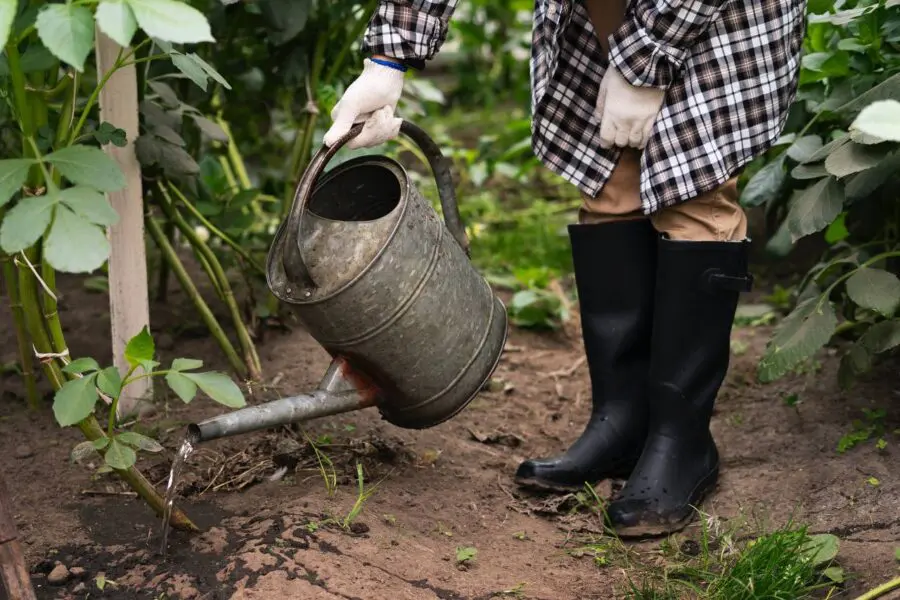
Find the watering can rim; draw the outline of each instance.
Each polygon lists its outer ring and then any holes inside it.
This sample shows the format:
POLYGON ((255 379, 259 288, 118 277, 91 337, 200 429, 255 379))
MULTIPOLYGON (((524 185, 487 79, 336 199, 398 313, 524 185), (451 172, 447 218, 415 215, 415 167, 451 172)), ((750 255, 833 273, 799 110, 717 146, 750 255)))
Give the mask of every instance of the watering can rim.
MULTIPOLYGON (((327 163, 342 146, 361 133, 364 123, 358 123, 330 147, 323 145, 312 158, 297 185, 288 217, 278 229, 284 232, 280 261, 285 277, 291 284, 308 291, 318 287, 309 272, 303 259, 298 240, 303 214, 308 211, 308 202, 327 163), (284 248, 291 248, 294 252, 285 252, 284 248)), ((459 213, 452 177, 447 159, 437 144, 421 128, 405 120, 401 122, 400 132, 411 138, 423 152, 436 180, 446 227, 468 258, 469 248, 467 235, 459 213)), ((334 296, 348 287, 346 285, 324 298, 308 301, 291 299, 291 303, 308 305, 334 296)), ((268 262, 271 266, 275 244, 272 245, 268 262)), ((400 165, 407 179, 409 173, 400 165)))
MULTIPOLYGON (((332 223, 342 223, 351 225, 355 223, 370 224, 380 221, 395 213, 400 206, 408 204, 405 200, 407 196, 402 192, 408 192, 410 187, 410 177, 408 171, 396 160, 387 156, 375 154, 369 154, 352 158, 336 166, 331 170, 322 174, 321 179, 310 193, 310 199, 315 196, 320 187, 328 182, 330 177, 339 175, 338 171, 348 170, 364 162, 387 163, 384 166, 398 177, 401 188, 401 199, 396 206, 383 216, 373 219, 354 221, 347 221, 325 217, 313 212, 311 204, 307 206, 306 213, 314 216, 317 220, 332 223)), ((365 267, 364 271, 384 252, 383 247, 365 267)), ((389 234, 389 239, 393 237, 399 226, 399 219, 389 234)), ((405 205, 400 212, 401 218, 406 210, 405 205)))

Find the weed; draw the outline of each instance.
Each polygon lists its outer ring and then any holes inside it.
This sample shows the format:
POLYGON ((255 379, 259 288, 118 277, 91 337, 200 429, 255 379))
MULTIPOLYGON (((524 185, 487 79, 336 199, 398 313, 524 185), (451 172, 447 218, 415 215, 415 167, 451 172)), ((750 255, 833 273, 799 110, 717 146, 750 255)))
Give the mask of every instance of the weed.
POLYGON ((344 518, 341 524, 344 529, 348 530, 352 524, 362 511, 365 503, 374 492, 379 484, 375 484, 367 489, 365 488, 362 464, 357 461, 357 474, 358 490, 357 497, 353 506, 349 512, 344 518))
POLYGON ((525 583, 520 583, 513 588, 492 593, 492 598, 503 597, 524 598, 524 591, 525 583))
POLYGON ((456 547, 456 563, 459 565, 467 565, 472 563, 475 561, 477 554, 477 549, 473 547, 456 547))
POLYGON ((335 495, 337 483, 337 475, 332 461, 327 455, 319 450, 317 443, 313 442, 304 431, 304 436, 316 455, 319 471, 325 484, 329 498, 335 495))
MULTIPOLYGON (((885 409, 862 409, 865 416, 865 421, 859 420, 854 420, 852 424, 852 430, 840 438, 837 447, 837 453, 842 454, 875 436, 879 436, 883 435, 885 429, 884 424, 886 413, 885 409)), ((886 441, 878 448, 881 449, 886 448, 886 441)))

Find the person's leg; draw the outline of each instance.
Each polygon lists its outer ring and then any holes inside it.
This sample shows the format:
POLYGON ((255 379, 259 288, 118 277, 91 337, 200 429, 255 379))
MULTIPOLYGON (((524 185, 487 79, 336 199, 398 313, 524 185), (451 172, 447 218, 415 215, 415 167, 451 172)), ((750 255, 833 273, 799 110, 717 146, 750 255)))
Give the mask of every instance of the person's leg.
POLYGON ((644 445, 647 416, 647 378, 650 360, 650 346, 658 236, 651 223, 640 211, 638 151, 626 150, 598 198, 584 198, 578 224, 570 225, 569 229, 584 345, 592 388, 592 412, 585 430, 565 453, 551 458, 527 460, 519 466, 515 481, 524 486, 563 491, 580 490, 587 483, 592 484, 609 477, 628 477, 644 445))
POLYGON ((681 529, 691 521, 695 509, 718 480, 719 456, 709 428, 713 406, 729 365, 731 330, 740 292, 749 290, 753 280, 748 271, 747 219, 737 200, 736 182, 732 180, 718 189, 652 216, 652 223, 660 233, 648 398, 648 433, 643 452, 622 493, 607 508, 609 524, 621 537, 664 535, 681 529))

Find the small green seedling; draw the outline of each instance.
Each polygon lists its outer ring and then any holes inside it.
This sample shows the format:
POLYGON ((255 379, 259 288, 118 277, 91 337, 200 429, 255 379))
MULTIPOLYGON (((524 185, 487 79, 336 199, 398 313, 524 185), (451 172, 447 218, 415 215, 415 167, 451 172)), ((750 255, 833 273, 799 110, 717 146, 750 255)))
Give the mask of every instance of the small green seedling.
POLYGON ((144 378, 162 376, 172 391, 186 403, 192 402, 199 389, 215 401, 231 408, 245 407, 246 402, 241 390, 227 375, 217 372, 196 373, 203 364, 200 360, 180 358, 174 359, 169 369, 155 370, 161 364, 154 360, 155 344, 146 326, 126 344, 125 355, 130 368, 123 378, 115 366, 101 367, 94 358, 80 358, 67 364, 62 370, 77 377, 67 382, 56 392, 53 405, 54 416, 61 427, 77 425, 94 414, 101 395, 110 405, 106 434, 91 441, 82 442, 73 448, 71 455, 72 461, 79 462, 96 452, 103 456, 105 464, 99 469, 99 473, 128 469, 134 465, 137 459, 136 451, 160 452, 163 448, 158 442, 134 431, 119 431, 116 409, 127 385, 144 378))
POLYGON ((460 565, 467 565, 473 563, 476 559, 477 553, 477 549, 473 547, 456 547, 456 562, 460 565))

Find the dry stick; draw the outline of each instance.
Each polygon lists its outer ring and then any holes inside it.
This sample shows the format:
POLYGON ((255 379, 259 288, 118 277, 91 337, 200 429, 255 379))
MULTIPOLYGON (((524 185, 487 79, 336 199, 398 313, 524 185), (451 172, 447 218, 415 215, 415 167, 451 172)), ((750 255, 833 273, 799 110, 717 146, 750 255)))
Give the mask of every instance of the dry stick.
POLYGON ((37 390, 32 353, 29 347, 24 313, 20 298, 16 271, 10 256, 4 253, 0 253, 0 260, 3 264, 3 276, 5 281, 10 308, 14 322, 20 362, 26 390, 26 397, 28 405, 32 410, 40 409, 40 397, 37 390))
POLYGON ((204 258, 211 270, 210 275, 222 292, 222 297, 230 312, 252 381, 258 381, 262 379, 262 371, 260 361, 255 347, 243 320, 228 279, 218 259, 206 243, 202 240, 174 206, 166 189, 161 182, 157 185, 162 195, 160 203, 169 220, 173 221, 178 228, 191 244, 196 251, 204 258))
POLYGON ((36 596, 30 581, 30 577, 23 551, 10 509, 11 505, 8 489, 1 473, 0 476, 0 573, 8 597, 15 600, 36 600, 36 596))
POLYGON ((193 283, 172 246, 165 237, 161 226, 148 214, 145 219, 148 231, 178 280, 187 294, 194 303, 201 317, 213 336, 219 344, 232 367, 239 376, 247 377, 247 366, 242 362, 228 338, 208 306, 193 283))

